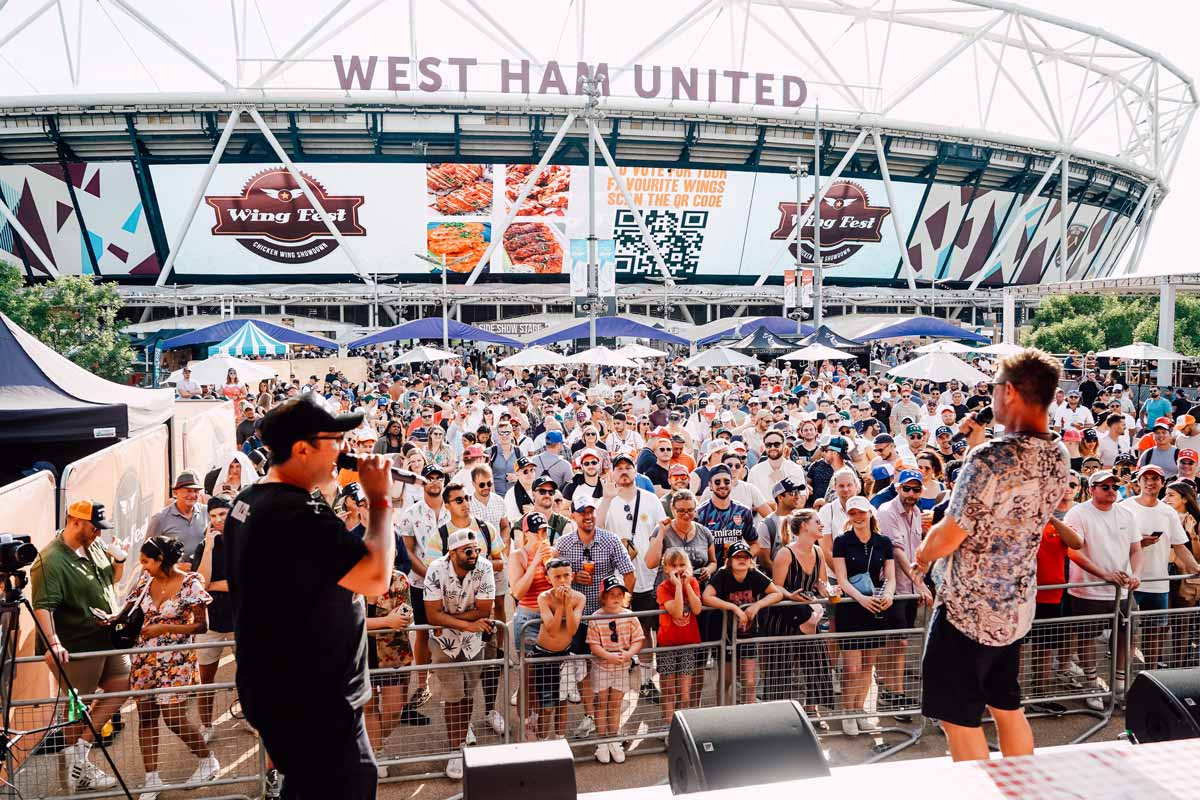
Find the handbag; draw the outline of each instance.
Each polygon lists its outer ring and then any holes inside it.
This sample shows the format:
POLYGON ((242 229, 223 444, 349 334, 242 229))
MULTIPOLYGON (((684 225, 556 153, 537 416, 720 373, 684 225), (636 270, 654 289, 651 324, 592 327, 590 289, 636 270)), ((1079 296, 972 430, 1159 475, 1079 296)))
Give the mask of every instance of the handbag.
POLYGON ((873 543, 867 555, 867 570, 863 572, 849 577, 847 582, 862 594, 866 596, 873 596, 876 589, 870 574, 870 564, 873 553, 873 543))
POLYGON ((145 622, 145 615, 141 605, 150 588, 151 580, 147 580, 146 585, 136 602, 127 606, 115 617, 110 626, 111 641, 114 649, 128 649, 133 648, 140 636, 145 622))

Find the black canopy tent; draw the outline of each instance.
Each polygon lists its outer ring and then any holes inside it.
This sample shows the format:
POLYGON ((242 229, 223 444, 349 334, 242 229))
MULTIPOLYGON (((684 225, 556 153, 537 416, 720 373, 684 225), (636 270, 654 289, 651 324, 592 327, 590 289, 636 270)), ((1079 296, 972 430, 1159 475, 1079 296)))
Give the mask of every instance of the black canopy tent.
POLYGON ((173 410, 173 393, 169 390, 147 390, 111 383, 70 362, 0 314, 0 482, 16 477, 35 460, 48 461, 61 470, 67 463, 169 419, 173 410))
POLYGON ((839 350, 856 356, 860 367, 869 367, 870 346, 865 343, 842 336, 826 325, 821 325, 817 330, 800 340, 800 346, 807 346, 815 344, 819 344, 839 350))

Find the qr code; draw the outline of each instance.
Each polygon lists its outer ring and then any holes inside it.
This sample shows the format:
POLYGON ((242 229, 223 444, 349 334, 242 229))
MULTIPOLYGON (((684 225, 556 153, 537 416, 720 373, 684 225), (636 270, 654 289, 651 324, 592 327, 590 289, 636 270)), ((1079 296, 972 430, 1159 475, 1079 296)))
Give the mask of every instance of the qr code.
MULTIPOLYGON (((709 211, 679 211, 654 209, 644 212, 645 223, 673 279, 694 277, 698 268, 709 211)), ((617 274, 639 277, 659 274, 659 269, 652 251, 643 238, 637 225, 635 213, 628 209, 618 209, 614 223, 614 244, 617 274)))

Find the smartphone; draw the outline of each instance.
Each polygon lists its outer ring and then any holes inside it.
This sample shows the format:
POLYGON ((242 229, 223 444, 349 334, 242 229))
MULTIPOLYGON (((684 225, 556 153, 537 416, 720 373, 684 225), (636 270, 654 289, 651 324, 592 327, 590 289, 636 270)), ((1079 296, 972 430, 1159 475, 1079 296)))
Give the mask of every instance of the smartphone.
POLYGON ((1149 535, 1153 538, 1157 538, 1162 536, 1163 535, 1163 531, 1154 531, 1149 535))

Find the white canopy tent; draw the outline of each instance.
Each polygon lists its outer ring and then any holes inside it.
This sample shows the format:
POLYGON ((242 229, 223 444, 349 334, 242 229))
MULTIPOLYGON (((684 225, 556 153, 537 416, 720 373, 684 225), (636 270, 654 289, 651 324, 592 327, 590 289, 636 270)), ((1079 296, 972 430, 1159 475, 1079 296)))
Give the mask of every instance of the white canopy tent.
POLYGON ((828 360, 855 360, 857 356, 822 344, 816 343, 799 349, 779 357, 782 361, 797 361, 816 362, 828 360))
POLYGON ((975 349, 953 340, 938 340, 919 347, 915 348, 914 352, 923 354, 934 353, 946 353, 957 354, 975 352, 975 349))
POLYGON ((576 354, 568 358, 568 363, 593 366, 629 368, 636 368, 641 367, 638 363, 623 355, 604 346, 597 346, 576 354))
POLYGON ((740 366, 753 367, 762 366, 757 358, 726 347, 717 346, 703 351, 685 360, 683 364, 687 369, 733 367, 740 366))
POLYGON ((459 354, 435 348, 423 346, 418 346, 387 362, 387 365, 414 364, 449 360, 459 358, 459 354))
MULTIPOLYGON (((278 374, 275 369, 257 362, 224 355, 218 355, 206 359, 189 362, 188 367, 192 372, 191 379, 201 385, 215 385, 219 387, 225 383, 228 370, 234 368, 241 383, 251 383, 261 380, 278 379, 278 374)), ((171 373, 163 383, 177 385, 182 378, 182 369, 171 373)))
POLYGON ((1190 357, 1144 342, 1136 342, 1131 345, 1109 349, 1097 353, 1097 357, 1119 358, 1129 360, 1175 361, 1190 360, 1190 357))
POLYGON ((650 359, 665 358, 668 354, 659 350, 635 343, 632 343, 619 348, 615 352, 628 358, 633 359, 650 359))
POLYGON ((923 379, 939 382, 957 380, 968 385, 973 385, 981 381, 990 381, 988 375, 949 353, 930 353, 888 370, 888 374, 898 378, 923 379))
POLYGON ((566 356, 540 346, 528 346, 519 352, 498 361, 498 365, 504 367, 525 367, 549 365, 553 366, 570 363, 566 356))

